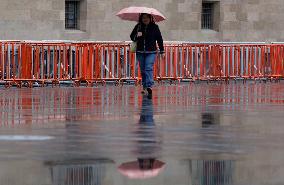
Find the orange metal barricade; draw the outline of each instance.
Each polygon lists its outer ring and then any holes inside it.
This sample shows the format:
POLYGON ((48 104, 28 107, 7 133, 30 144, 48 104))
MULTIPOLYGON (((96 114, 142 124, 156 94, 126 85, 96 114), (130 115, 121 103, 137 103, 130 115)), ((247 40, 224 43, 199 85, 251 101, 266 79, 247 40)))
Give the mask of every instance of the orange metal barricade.
MULTIPOLYGON (((43 85, 47 83, 58 84, 63 81, 73 82, 78 85, 85 81, 88 85, 99 82, 113 81, 118 84, 124 81, 133 81, 137 84, 141 79, 138 62, 134 53, 130 52, 129 43, 123 42, 89 42, 84 43, 76 42, 72 43, 56 42, 30 42, 20 41, 16 42, 2 41, 0 44, 0 81, 5 82, 7 87, 14 84, 20 87, 25 83, 31 88, 36 82, 43 85)), ((156 57, 156 62, 154 66, 154 78, 159 81, 164 80, 216 80, 241 79, 258 79, 262 78, 273 79, 280 79, 284 77, 284 44, 209 44, 177 43, 165 43, 165 58, 156 57)))

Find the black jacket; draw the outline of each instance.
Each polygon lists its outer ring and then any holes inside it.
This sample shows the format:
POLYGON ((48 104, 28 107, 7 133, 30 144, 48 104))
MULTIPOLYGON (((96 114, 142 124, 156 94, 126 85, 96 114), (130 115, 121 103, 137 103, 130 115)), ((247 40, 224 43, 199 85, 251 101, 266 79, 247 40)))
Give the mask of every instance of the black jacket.
POLYGON ((140 24, 138 23, 133 30, 130 36, 131 40, 133 41, 137 41, 137 51, 146 52, 144 51, 148 52, 157 51, 157 41, 161 53, 163 53, 164 52, 163 39, 159 28, 157 24, 153 23, 151 23, 148 25, 140 24), (139 32, 142 32, 142 36, 141 37, 137 37, 137 33, 139 32))

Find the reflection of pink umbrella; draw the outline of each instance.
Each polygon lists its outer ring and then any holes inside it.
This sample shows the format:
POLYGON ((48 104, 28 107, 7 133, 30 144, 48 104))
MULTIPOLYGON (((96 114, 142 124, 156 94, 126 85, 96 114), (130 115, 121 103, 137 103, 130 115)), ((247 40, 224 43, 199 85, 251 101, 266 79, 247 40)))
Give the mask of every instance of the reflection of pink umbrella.
POLYGON ((166 19, 164 15, 157 10, 153 8, 141 7, 128 7, 123 9, 119 12, 116 15, 122 19, 124 20, 133 21, 138 21, 139 17, 140 14, 143 13, 151 14, 153 17, 155 22, 159 22, 164 20, 166 19))
POLYGON ((149 169, 141 169, 138 162, 139 161, 135 161, 121 164, 118 168, 119 172, 123 175, 131 179, 144 179, 151 178, 156 176, 163 170, 165 163, 161 162, 162 161, 155 160, 152 167, 149 169))

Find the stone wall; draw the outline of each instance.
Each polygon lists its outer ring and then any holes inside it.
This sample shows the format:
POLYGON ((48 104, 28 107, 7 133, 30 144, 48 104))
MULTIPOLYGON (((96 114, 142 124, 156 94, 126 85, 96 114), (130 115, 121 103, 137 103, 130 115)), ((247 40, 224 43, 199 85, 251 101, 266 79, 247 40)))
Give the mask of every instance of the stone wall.
MULTIPOLYGON (((218 17, 219 24, 215 25, 219 31, 201 29, 201 18, 202 0, 120 0, 80 0, 80 6, 81 16, 80 18, 81 30, 65 30, 65 0, 1 0, 0 7, 0 40, 12 40, 32 39, 41 40, 56 39, 66 40, 70 39, 79 40, 129 40, 129 35, 135 23, 121 20, 115 16, 116 12, 125 7, 132 5, 150 6, 158 9, 167 17, 167 21, 160 24, 165 40, 208 41, 284 41, 284 23, 284 0, 217 0, 219 3, 220 17, 218 17)), ((209 2, 214 0, 205 0, 209 2)))
POLYGON ((64 29, 64 17, 65 19, 64 10, 64 1, 60 0, 5 0, 1 0, 0 7, 0 40, 15 39, 58 39, 61 37, 61 33, 64 29))

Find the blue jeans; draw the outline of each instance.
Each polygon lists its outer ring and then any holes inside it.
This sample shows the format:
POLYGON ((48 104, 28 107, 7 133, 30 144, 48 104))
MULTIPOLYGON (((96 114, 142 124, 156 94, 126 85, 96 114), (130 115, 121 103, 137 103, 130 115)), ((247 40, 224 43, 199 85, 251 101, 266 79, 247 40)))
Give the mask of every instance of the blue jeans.
POLYGON ((141 74, 142 78, 142 82, 143 88, 150 88, 154 85, 153 72, 153 68, 156 56, 156 53, 137 53, 137 57, 138 61, 139 61, 141 74))
MULTIPOLYGON (((155 125, 154 120, 153 113, 154 115, 153 104, 152 100, 149 99, 145 96, 143 96, 142 105, 140 116, 139 124, 149 126, 153 126, 155 125)), ((145 132, 145 134, 150 134, 146 132, 145 132)))

